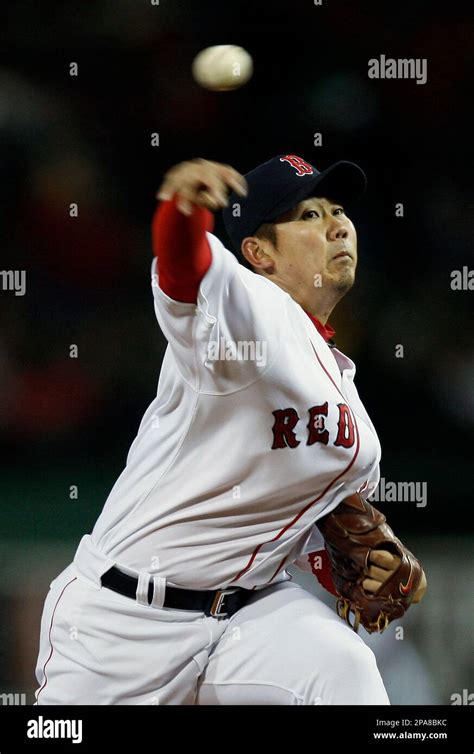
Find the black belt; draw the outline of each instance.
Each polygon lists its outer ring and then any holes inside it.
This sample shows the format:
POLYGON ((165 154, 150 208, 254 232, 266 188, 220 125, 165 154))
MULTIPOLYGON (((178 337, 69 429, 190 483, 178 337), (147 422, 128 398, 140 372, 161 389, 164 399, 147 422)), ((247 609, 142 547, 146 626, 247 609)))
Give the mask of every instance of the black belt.
MULTIPOLYGON (((218 618, 229 617, 242 608, 254 592, 240 587, 211 591, 188 590, 174 587, 166 586, 163 607, 204 612, 206 615, 218 618)), ((125 596, 135 599, 139 580, 135 577, 127 574, 114 566, 101 577, 102 585, 125 596)), ((148 605, 153 601, 154 588, 153 579, 151 578, 148 587, 148 605)))

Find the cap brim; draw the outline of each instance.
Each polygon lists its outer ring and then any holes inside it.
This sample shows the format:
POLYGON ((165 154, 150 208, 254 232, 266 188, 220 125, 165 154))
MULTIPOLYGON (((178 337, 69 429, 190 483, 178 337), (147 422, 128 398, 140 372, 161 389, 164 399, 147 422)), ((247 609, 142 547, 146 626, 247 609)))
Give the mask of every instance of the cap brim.
POLYGON ((286 196, 276 207, 272 208, 271 213, 265 218, 264 222, 270 222, 295 207, 298 203, 311 196, 328 198, 343 203, 357 200, 365 193, 367 181, 364 171, 354 163, 347 161, 339 161, 323 171, 312 180, 305 180, 300 188, 286 196))

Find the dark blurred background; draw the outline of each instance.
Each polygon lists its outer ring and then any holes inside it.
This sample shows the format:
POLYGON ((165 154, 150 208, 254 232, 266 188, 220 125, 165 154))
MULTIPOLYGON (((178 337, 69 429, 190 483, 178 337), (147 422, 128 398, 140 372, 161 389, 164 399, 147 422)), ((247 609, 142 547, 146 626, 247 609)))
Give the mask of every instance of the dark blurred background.
MULTIPOLYGON (((144 411, 154 395, 166 343, 155 321, 150 286, 150 223, 162 174, 176 162, 199 156, 228 163, 243 172, 277 153, 297 153, 322 169, 338 159, 354 160, 365 169, 370 184, 366 198, 351 214, 359 235, 358 281, 330 321, 337 330, 337 345, 357 363, 357 387, 382 440, 382 475, 386 480, 427 483, 427 506, 405 501, 381 503, 392 525, 412 546, 425 552, 439 578, 420 613, 424 661, 429 665, 440 652, 452 653, 453 634, 443 622, 446 603, 472 573, 472 495, 467 472, 472 464, 474 354, 471 316, 473 291, 451 289, 451 272, 472 266, 472 103, 474 27, 462 3, 439 4, 421 0, 398 4, 300 0, 287 2, 159 0, 95 0, 86 3, 25 1, 3 5, 0 56, 0 188, 1 270, 26 270, 26 296, 0 289, 0 542, 10 618, 2 626, 7 653, 0 663, 0 687, 31 692, 39 610, 50 579, 70 560, 81 535, 90 530, 121 468, 144 411), (240 90, 226 93, 205 92, 191 79, 191 62, 202 47, 228 43, 244 46, 254 58, 254 78, 240 90), (368 79, 368 60, 382 55, 395 58, 427 58, 428 81, 368 79), (18 594, 19 583, 30 584, 30 599, 18 594), (69 217, 70 203, 78 203, 78 218, 69 217), (78 76, 69 75, 71 62, 78 64, 78 76), (322 146, 314 146, 314 134, 322 133, 322 146), (159 133, 159 146, 151 146, 152 133, 159 133), (394 215, 398 203, 403 204, 404 217, 394 215), (78 347, 78 358, 69 357, 72 345, 78 347)), ((462 656, 449 661, 452 677, 434 668, 434 697, 447 704, 451 695, 473 680, 472 665, 462 656)), ((463 638, 472 625, 466 613, 457 634, 463 638)), ((219 216, 215 232, 230 247, 219 216)))

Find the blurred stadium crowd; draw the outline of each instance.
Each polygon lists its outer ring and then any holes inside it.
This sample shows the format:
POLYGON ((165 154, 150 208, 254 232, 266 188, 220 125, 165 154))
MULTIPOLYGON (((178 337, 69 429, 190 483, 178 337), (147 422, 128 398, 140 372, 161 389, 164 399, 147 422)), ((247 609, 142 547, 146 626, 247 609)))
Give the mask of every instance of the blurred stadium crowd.
MULTIPOLYGON (((474 430, 472 291, 451 289, 451 272, 473 266, 471 222, 473 199, 470 147, 474 35, 465 10, 421 0, 405 4, 294 1, 259 4, 245 0, 229 3, 152 0, 51 0, 45 5, 26 0, 4 5, 0 57, 0 184, 1 270, 26 270, 26 295, 0 289, 0 469, 2 598, 9 616, 0 633, 6 656, 0 660, 0 688, 30 690, 43 594, 58 567, 67 563, 80 536, 90 529, 124 461, 142 415, 153 396, 166 343, 155 321, 150 288, 150 223, 162 174, 176 162, 199 156, 228 163, 243 172, 278 153, 298 153, 321 169, 342 158, 358 162, 368 174, 369 193, 351 214, 359 234, 359 267, 357 284, 332 317, 338 346, 357 362, 357 386, 382 440, 382 475, 389 480, 428 483, 427 507, 405 502, 387 504, 384 509, 396 531, 418 537, 433 535, 426 548, 431 593, 425 609, 414 616, 439 691, 414 692, 415 663, 406 649, 404 670, 391 642, 388 654, 401 701, 446 701, 473 677, 466 644, 471 621, 462 581, 453 585, 449 570, 456 551, 466 564, 471 540, 456 550, 459 535, 472 533, 470 489, 465 490, 474 430), (202 91, 191 79, 191 61, 201 48, 222 42, 243 45, 254 57, 255 77, 240 91, 219 94, 202 91), (376 80, 367 78, 368 60, 379 56, 427 58, 428 82, 423 86, 409 80, 376 80), (456 627, 446 613, 446 601, 452 599, 456 627), (79 500, 69 499, 70 484, 79 486, 79 500), (71 203, 78 204, 78 218, 68 215, 71 203), (78 76, 70 76, 70 63, 78 63, 78 76), (151 134, 159 133, 159 147, 151 146, 151 134), (18 573, 22 573, 23 593, 18 595, 18 573), (403 218, 395 215, 396 204, 403 204, 403 218), (78 347, 78 358, 69 357, 72 344, 78 347), (313 145, 317 133, 322 134, 322 146, 313 145)), ((215 232, 230 246, 218 216, 215 232)), ((460 559, 458 573, 468 574, 460 559)))
MULTIPOLYGON (((473 31, 461 16, 438 14, 428 3, 416 2, 389 17, 381 4, 329 3, 319 8, 306 2, 273 4, 259 16, 250 2, 234 2, 232 10, 216 11, 216 3, 101 1, 83 4, 65 0, 42 7, 31 1, 6 6, 5 39, 0 65, 0 125, 2 270, 27 270, 26 296, 1 291, 0 372, 0 451, 5 470, 47 462, 50 474, 56 465, 113 459, 118 473, 143 411, 154 392, 165 343, 155 323, 149 289, 150 221, 161 176, 172 163, 197 156, 228 162, 243 172, 278 152, 294 152, 323 167, 338 159, 351 159, 362 165, 370 178, 367 198, 352 213, 359 235, 360 266, 357 285, 333 318, 339 345, 357 361, 359 388, 381 437, 387 469, 398 478, 432 481, 432 507, 454 502, 448 495, 462 492, 460 473, 467 461, 474 420, 474 358, 468 307, 473 293, 450 289, 450 272, 473 262, 468 207, 472 205, 471 169, 463 148, 468 126, 460 113, 472 73, 473 31), (231 41, 244 45, 254 57, 256 74, 248 86, 232 94, 212 94, 201 89, 191 80, 190 63, 202 46, 231 41), (418 87, 414 81, 374 81, 367 78, 367 61, 382 52, 388 56, 425 57, 428 61, 428 84, 418 87), (78 203, 79 217, 68 216, 71 202, 78 203), (159 132, 160 147, 151 147, 151 133, 159 132), (69 358, 70 344, 77 344, 79 359, 69 358), (322 147, 313 147, 314 133, 322 133, 322 147), (395 217, 395 204, 403 203, 404 217, 395 217), (395 358, 396 344, 404 345, 404 358, 395 358), (78 76, 68 75, 72 61, 78 63, 78 76)), ((434 510, 423 518, 423 526, 440 525, 434 510)), ((216 232, 226 241, 219 217, 216 232)))

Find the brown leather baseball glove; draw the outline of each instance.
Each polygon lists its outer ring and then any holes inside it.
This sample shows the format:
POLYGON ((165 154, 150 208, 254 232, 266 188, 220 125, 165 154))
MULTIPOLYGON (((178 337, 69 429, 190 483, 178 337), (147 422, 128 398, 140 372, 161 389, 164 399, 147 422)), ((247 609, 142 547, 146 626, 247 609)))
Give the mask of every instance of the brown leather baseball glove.
POLYGON ((325 539, 325 546, 331 565, 331 576, 338 595, 337 612, 356 632, 361 623, 368 632, 382 632, 392 620, 402 618, 411 603, 424 576, 421 564, 393 533, 383 514, 362 498, 360 494, 356 493, 344 499, 330 514, 315 522, 325 539), (364 589, 362 583, 369 575, 369 555, 374 550, 385 550, 399 557, 400 564, 374 595, 364 589), (355 617, 351 623, 351 612, 355 617))

